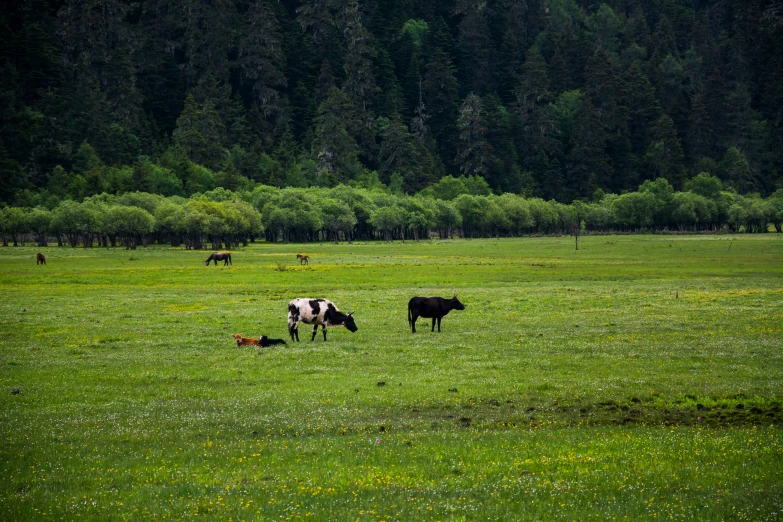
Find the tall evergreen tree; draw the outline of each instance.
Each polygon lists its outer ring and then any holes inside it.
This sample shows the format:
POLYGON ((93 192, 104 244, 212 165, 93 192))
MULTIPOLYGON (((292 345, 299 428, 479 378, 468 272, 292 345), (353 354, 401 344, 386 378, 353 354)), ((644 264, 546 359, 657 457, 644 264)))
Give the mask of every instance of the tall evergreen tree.
POLYGON ((627 124, 633 152, 638 155, 643 155, 649 142, 649 126, 651 122, 659 117, 661 106, 656 96, 654 88, 640 66, 638 62, 634 62, 622 76, 623 95, 621 102, 628 110, 628 120, 627 124))
POLYGON ((519 193, 522 188, 522 174, 519 164, 516 143, 519 137, 516 132, 519 127, 516 123, 516 115, 511 111, 507 111, 501 100, 497 95, 489 94, 482 101, 486 112, 487 130, 487 141, 494 151, 495 161, 491 166, 485 178, 495 192, 508 192, 519 193))
POLYGON ((345 41, 345 61, 344 68, 346 75, 342 89, 349 98, 356 110, 356 117, 351 119, 354 123, 349 129, 359 146, 359 151, 361 155, 368 164, 372 164, 376 161, 377 147, 375 139, 374 124, 375 118, 372 105, 377 89, 372 69, 373 52, 370 33, 363 27, 361 14, 357 0, 352 0, 343 6, 341 23, 343 28, 345 41))
POLYGON ((312 153, 322 174, 337 181, 345 182, 356 177, 359 171, 358 154, 359 148, 355 140, 348 131, 350 124, 347 120, 355 113, 355 108, 345 93, 336 87, 332 87, 327 98, 319 105, 315 133, 312 146, 312 153))
POLYGON ((492 43, 486 18, 488 7, 487 2, 478 0, 457 0, 456 13, 462 17, 458 25, 459 31, 458 47, 459 57, 459 67, 461 83, 467 90, 481 94, 492 88, 491 53, 492 43))
POLYGON ((317 81, 315 85, 315 95, 316 99, 319 103, 326 99, 330 92, 331 88, 335 86, 335 78, 330 64, 328 59, 323 59, 317 81))
POLYGON ((751 172, 746 157, 735 147, 729 147, 718 166, 716 174, 722 180, 724 184, 731 187, 740 192, 746 192, 752 188, 751 172))
POLYGON ((212 102, 208 100, 202 104, 198 104, 193 96, 189 95, 185 102, 185 106, 177 122, 177 126, 173 134, 175 144, 185 151, 189 159, 194 162, 214 169, 218 168, 223 158, 223 138, 225 134, 225 128, 212 102))
POLYGON ((485 176, 496 161, 495 152, 486 139, 487 123, 481 98, 471 92, 461 104, 458 121, 459 135, 460 140, 457 153, 457 161, 461 174, 485 176))
POLYGON ((620 105, 622 88, 620 84, 620 79, 616 76, 613 66, 611 56, 604 48, 599 47, 587 63, 585 67, 585 94, 597 110, 599 119, 605 131, 609 133, 624 132, 627 114, 627 108, 620 105))
POLYGON ((529 8, 526 1, 510 1, 503 11, 504 15, 505 29, 500 45, 499 62, 499 73, 498 88, 501 99, 508 103, 513 101, 515 87, 519 80, 524 60, 525 45, 528 39, 527 16, 529 8))
POLYGON ((257 0, 250 7, 247 14, 247 22, 239 50, 239 64, 242 70, 244 80, 252 86, 253 99, 263 117, 276 123, 281 119, 284 111, 283 98, 281 94, 287 85, 287 79, 284 73, 286 65, 282 45, 282 36, 278 22, 265 0, 257 0))
POLYGON ((566 157, 566 164, 567 180, 563 191, 567 199, 583 198, 592 195, 595 190, 599 188, 606 190, 609 186, 612 176, 612 169, 609 158, 606 152, 606 137, 600 122, 600 115, 589 99, 583 99, 574 116, 573 127, 569 143, 569 151, 566 157))
MULTIPOLYGON (((712 152, 714 144, 714 134, 705 103, 703 94, 700 90, 693 97, 691 109, 689 116, 688 127, 686 138, 686 147, 688 152, 689 164, 694 167, 700 158, 708 157, 712 152)), ((693 172, 695 175, 699 172, 693 172)))
POLYGON ((518 147, 523 167, 532 171, 536 162, 540 162, 542 151, 550 157, 559 151, 559 143, 556 139, 557 125, 550 104, 549 82, 547 66, 537 46, 533 45, 527 52, 519 83, 515 91, 516 107, 522 129, 520 142, 518 147))
POLYGON ((672 186, 679 190, 685 181, 686 171, 684 165, 684 156, 680 140, 673 121, 668 115, 665 114, 653 124, 651 133, 652 141, 647 150, 645 157, 656 178, 661 177, 667 179, 672 186))
POLYGON ((459 106, 458 97, 459 86, 450 61, 445 53, 436 51, 427 66, 422 85, 423 95, 423 100, 428 109, 431 134, 436 143, 437 150, 447 165, 453 165, 457 154, 457 139, 459 132, 456 125, 459 106))
POLYGON ((414 192, 422 189, 434 181, 435 168, 431 155, 419 140, 406 129, 398 115, 391 119, 381 135, 382 139, 379 155, 380 170, 383 175, 383 180, 388 183, 393 173, 399 173, 403 179, 403 186, 406 191, 414 192))
POLYGON ((612 8, 605 3, 601 3, 596 12, 588 17, 586 21, 586 27, 597 48, 602 49, 611 53, 615 52, 619 49, 621 36, 623 31, 623 24, 612 8))

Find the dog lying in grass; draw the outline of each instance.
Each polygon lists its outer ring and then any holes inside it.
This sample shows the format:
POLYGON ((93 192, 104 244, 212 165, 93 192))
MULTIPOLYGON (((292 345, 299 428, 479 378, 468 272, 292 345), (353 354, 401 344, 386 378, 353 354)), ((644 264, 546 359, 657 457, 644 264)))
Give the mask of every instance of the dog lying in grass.
POLYGON ((262 347, 266 347, 279 344, 286 345, 285 341, 281 339, 271 339, 266 336, 261 336, 260 340, 259 341, 259 345, 262 347))
POLYGON ((262 336, 259 338, 255 338, 243 337, 241 333, 232 335, 234 336, 237 346, 237 347, 246 346, 253 346, 266 347, 274 345, 281 344, 285 345, 286 343, 283 339, 271 339, 266 336, 262 336))

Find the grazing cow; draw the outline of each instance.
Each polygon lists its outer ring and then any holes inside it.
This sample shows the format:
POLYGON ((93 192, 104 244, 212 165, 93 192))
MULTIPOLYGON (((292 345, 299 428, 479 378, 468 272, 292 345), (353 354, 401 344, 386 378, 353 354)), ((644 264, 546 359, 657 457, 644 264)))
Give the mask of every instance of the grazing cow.
POLYGON ((206 260, 206 266, 210 266, 209 265, 212 260, 216 266, 219 261, 224 261, 224 266, 232 265, 231 257, 230 253, 224 252, 213 252, 206 260))
POLYGON ((312 334, 311 343, 314 339, 320 324, 322 327, 324 342, 327 336, 326 327, 344 326, 350 331, 355 333, 358 329, 351 313, 345 314, 339 311, 334 304, 325 299, 296 298, 289 302, 288 327, 292 340, 299 341, 298 328, 300 322, 314 325, 312 334))
POLYGON ((455 294, 452 299, 448 300, 440 297, 415 297, 411 298, 408 304, 408 318, 412 333, 416 333, 415 324, 418 317, 432 318, 432 330, 434 333, 435 324, 437 319, 438 332, 441 332, 441 319, 452 310, 464 310, 465 306, 460 302, 455 294))
POLYGON ((41 253, 37 253, 36 258, 36 264, 39 265, 44 265, 46 264, 46 260, 44 254, 41 253))
POLYGON ((305 265, 309 265, 309 255, 297 254, 297 259, 300 260, 300 265, 305 264, 305 265))

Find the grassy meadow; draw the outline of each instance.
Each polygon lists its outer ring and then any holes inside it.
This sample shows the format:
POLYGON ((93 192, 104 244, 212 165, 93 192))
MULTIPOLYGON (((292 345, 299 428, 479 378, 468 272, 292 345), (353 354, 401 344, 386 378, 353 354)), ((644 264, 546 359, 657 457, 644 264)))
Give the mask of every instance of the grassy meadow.
POLYGON ((197 518, 227 520, 670 520, 781 520, 783 510, 783 236, 775 234, 705 236, 588 236, 575 251, 573 237, 338 244, 253 244, 232 250, 233 266, 203 266, 208 252, 154 246, 139 250, 23 247, 0 249, 0 520, 148 520, 197 518), (294 297, 325 297, 356 318, 358 333, 336 328, 310 342, 311 326, 300 326, 300 343, 289 342, 286 325, 287 302, 294 297), (467 308, 444 317, 441 332, 430 333, 429 319, 419 319, 416 335, 408 329, 406 305, 412 295, 456 295, 467 308), (231 334, 285 338, 289 345, 261 350, 236 347, 231 334), (295 254, 310 254, 310 266, 299 266, 295 254), (37 250, 47 254, 46 266, 34 264, 37 250))

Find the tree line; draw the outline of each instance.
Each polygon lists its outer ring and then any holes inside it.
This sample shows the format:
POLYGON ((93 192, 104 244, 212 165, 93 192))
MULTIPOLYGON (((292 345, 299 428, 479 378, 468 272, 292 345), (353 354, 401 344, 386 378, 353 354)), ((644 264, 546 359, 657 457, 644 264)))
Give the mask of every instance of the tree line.
POLYGON ((255 184, 282 187, 329 187, 373 179, 412 195, 448 176, 482 177, 495 194, 510 193, 566 203, 596 200, 596 194, 632 192, 646 180, 665 178, 674 189, 686 193, 685 182, 703 171, 718 177, 727 190, 766 197, 783 187, 783 10, 776 0, 605 0, 144 0, 0 0, 0 202, 20 207, 36 205, 36 197, 52 209, 62 200, 138 191, 185 197, 219 188, 252 191, 255 184))
POLYGON ((771 224, 779 234, 783 229, 783 188, 764 199, 757 195, 745 196, 724 188, 720 179, 704 172, 685 182, 685 191, 676 191, 664 177, 642 182, 637 191, 620 194, 597 194, 592 202, 577 200, 569 204, 506 193, 496 196, 482 177, 446 177, 413 196, 393 191, 379 183, 370 188, 342 184, 335 187, 286 188, 258 185, 251 191, 231 191, 221 187, 186 198, 138 192, 89 196, 82 201, 64 200, 51 209, 41 206, 33 208, 6 207, 0 211, 0 233, 4 246, 22 244, 31 240, 41 247, 55 240, 58 246, 107 247, 123 246, 129 250, 152 242, 191 249, 227 249, 262 238, 269 242, 350 241, 355 239, 414 240, 430 238, 516 236, 534 234, 578 234, 587 232, 696 231, 768 232, 771 224))

